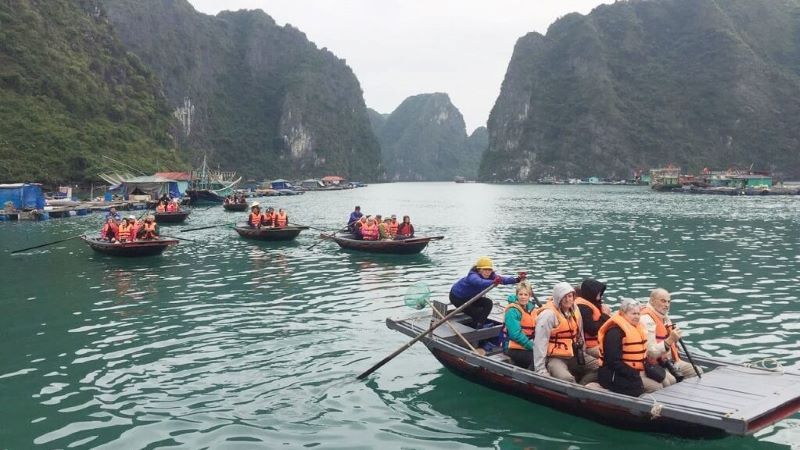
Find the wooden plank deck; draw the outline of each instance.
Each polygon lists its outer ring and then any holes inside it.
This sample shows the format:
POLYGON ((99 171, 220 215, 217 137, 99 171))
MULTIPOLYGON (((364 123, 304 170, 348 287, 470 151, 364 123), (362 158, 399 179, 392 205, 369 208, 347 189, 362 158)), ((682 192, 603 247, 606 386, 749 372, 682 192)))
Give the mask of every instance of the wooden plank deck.
POLYGON ((656 401, 666 406, 703 411, 710 415, 749 421, 778 408, 789 399, 800 397, 800 374, 775 372, 734 366, 722 366, 703 374, 702 380, 694 377, 651 394, 656 401))

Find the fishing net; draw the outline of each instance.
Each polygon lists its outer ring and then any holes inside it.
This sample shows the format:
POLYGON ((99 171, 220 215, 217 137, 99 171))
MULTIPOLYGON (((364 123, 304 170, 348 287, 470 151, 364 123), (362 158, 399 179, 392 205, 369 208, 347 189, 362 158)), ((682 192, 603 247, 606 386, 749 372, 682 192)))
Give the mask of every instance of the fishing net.
POLYGON ((404 297, 404 302, 406 306, 417 309, 423 309, 426 305, 431 293, 428 285, 422 282, 418 282, 408 288, 404 297))

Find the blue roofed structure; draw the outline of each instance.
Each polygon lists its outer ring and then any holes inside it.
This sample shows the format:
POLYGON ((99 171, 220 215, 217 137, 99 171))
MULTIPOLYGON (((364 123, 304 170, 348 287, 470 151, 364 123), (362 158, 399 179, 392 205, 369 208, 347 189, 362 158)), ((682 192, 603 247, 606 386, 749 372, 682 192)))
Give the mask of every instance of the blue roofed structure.
POLYGON ((45 198, 40 183, 16 183, 14 184, 0 184, 0 209, 4 208, 8 202, 12 203, 15 209, 22 210, 43 209, 45 205, 45 198))

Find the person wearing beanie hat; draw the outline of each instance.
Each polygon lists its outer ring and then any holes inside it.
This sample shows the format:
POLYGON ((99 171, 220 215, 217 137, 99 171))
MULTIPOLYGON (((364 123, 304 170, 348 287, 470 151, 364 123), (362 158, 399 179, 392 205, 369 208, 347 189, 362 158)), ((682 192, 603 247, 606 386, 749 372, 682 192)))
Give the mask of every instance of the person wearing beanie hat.
MULTIPOLYGON (((507 276, 501 276, 495 273, 492 261, 489 257, 481 256, 469 271, 467 275, 456 282, 451 288, 449 295, 450 302, 457 307, 459 307, 493 284, 501 284, 505 285, 515 284, 525 278, 525 273, 521 272, 519 277, 507 276)), ((472 326, 476 329, 482 328, 493 307, 493 301, 487 297, 481 297, 462 311, 472 318, 472 326)))
POLYGON ((597 334, 600 328, 611 317, 611 311, 608 305, 604 304, 602 298, 606 288, 606 284, 593 279, 585 279, 580 286, 580 294, 577 294, 575 302, 581 315, 584 334, 586 342, 585 352, 599 359, 600 355, 600 346, 597 338, 597 334))
POLYGON ((599 365, 598 359, 584 353, 584 340, 581 314, 575 306, 575 291, 569 283, 559 282, 553 287, 553 294, 537 317, 533 347, 534 368, 537 374, 551 376, 565 381, 576 382, 576 377, 580 377, 580 384, 584 385, 597 379, 597 372, 599 365))

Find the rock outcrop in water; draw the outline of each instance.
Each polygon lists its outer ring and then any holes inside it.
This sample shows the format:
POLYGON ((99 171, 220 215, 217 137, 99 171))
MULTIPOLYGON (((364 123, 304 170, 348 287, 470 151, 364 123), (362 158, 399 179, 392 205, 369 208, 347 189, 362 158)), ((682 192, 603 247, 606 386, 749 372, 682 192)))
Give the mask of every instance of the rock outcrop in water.
POLYGON ((471 137, 467 135, 463 116, 451 102, 448 95, 443 93, 414 95, 403 101, 388 117, 375 112, 371 114, 372 124, 380 140, 383 157, 383 164, 386 169, 388 179, 396 181, 440 181, 451 180, 457 176, 475 178, 481 154, 487 146, 485 129, 479 127, 471 137))
POLYGON ((216 17, 199 13, 185 0, 103 0, 115 29, 126 46, 161 78, 167 98, 181 124, 179 144, 190 150, 194 163, 207 153, 210 163, 254 177, 294 177, 333 174, 368 180, 376 179, 380 174, 380 146, 372 131, 358 80, 346 63, 325 49, 319 49, 300 31, 289 25, 281 27, 263 11, 220 12, 216 17))
POLYGON ((660 166, 671 163, 696 171, 704 167, 723 168, 737 166, 772 171, 787 178, 800 175, 800 0, 663 0, 659 1, 626 1, 598 7, 590 15, 569 14, 551 25, 545 36, 533 32, 518 40, 500 94, 489 119, 489 149, 483 156, 480 173, 483 179, 533 180, 544 175, 585 177, 590 175, 628 177, 634 169, 660 166))

